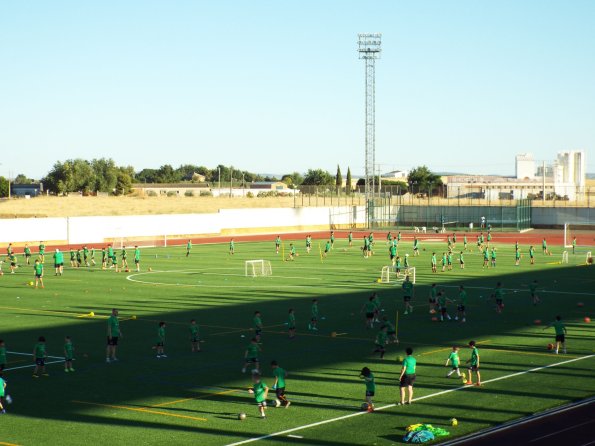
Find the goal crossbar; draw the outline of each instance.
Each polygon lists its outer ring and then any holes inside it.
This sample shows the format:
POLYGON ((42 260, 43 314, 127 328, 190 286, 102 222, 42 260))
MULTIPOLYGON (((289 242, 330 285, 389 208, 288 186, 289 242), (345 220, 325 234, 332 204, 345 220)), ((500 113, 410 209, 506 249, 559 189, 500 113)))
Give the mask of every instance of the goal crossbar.
POLYGON ((269 260, 261 260, 249 260, 245 261, 245 276, 247 277, 268 276, 272 276, 272 269, 271 264, 269 260))

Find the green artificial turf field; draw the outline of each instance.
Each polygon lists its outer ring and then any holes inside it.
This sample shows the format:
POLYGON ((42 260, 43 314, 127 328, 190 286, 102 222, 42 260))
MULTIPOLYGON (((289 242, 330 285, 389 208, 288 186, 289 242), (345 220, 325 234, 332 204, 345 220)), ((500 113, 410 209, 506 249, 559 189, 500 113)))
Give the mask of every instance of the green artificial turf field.
MULTIPOLYGON (((282 262, 272 242, 236 243, 236 255, 228 255, 227 244, 195 245, 189 258, 185 258, 185 246, 142 250, 142 273, 116 273, 95 268, 66 269, 64 277, 54 277, 51 263, 46 263, 46 288, 36 290, 27 284, 34 276, 28 267, 0 277, 1 336, 9 350, 6 377, 14 402, 0 418, 0 444, 46 444, 79 445, 85 442, 117 444, 188 444, 223 445, 259 439, 254 443, 324 445, 364 444, 377 445, 401 444, 406 425, 423 422, 447 429, 451 438, 595 394, 594 327, 583 320, 595 310, 593 266, 583 266, 585 254, 571 255, 569 265, 557 264, 559 253, 548 258, 539 252, 533 267, 525 254, 520 267, 514 267, 513 246, 497 244, 498 267, 482 270, 482 257, 475 249, 466 255, 466 268, 431 274, 429 264, 430 250, 445 251, 445 242, 423 242, 421 256, 410 259, 416 269, 415 312, 404 316, 401 285, 377 283, 382 266, 388 264, 388 251, 379 233, 373 258, 363 259, 358 247, 348 248, 346 240, 337 240, 334 250, 321 262, 317 239, 312 254, 306 254, 303 239, 295 241, 300 256, 293 262, 282 262), (251 336, 253 311, 261 310, 265 328, 262 338, 261 368, 266 384, 273 385, 270 361, 276 359, 288 372, 287 395, 292 404, 288 409, 269 407, 266 420, 260 419, 252 396, 247 393, 251 373, 241 374, 244 352, 251 336), (398 344, 389 344, 384 361, 372 353, 377 328, 366 331, 361 307, 374 290, 380 296, 384 312, 393 322, 399 309, 398 344), (449 298, 456 299, 458 285, 465 284, 469 297, 466 323, 432 321, 428 309, 428 289, 433 281, 444 287, 449 298), (481 356, 482 387, 463 387, 460 378, 445 378, 445 362, 452 345, 460 345, 462 362, 470 357, 469 340, 477 340, 481 356), (414 404, 397 407, 399 366, 397 360, 410 345, 418 362, 414 404), (119 308, 123 334, 116 363, 105 363, 106 319, 113 307, 119 308), (46 336, 50 376, 33 379, 30 353, 39 335, 46 336), (545 347, 555 338, 553 329, 542 329, 559 313, 568 327, 568 354, 555 355, 545 347), (358 374, 367 365, 376 376, 375 414, 359 411, 366 389, 358 374), (244 260, 270 259, 273 277, 244 277, 244 260), (63 336, 71 335, 75 346, 75 373, 63 372, 63 336), (153 349, 159 320, 167 323, 166 359, 157 359, 153 349), (193 317, 200 324, 202 353, 190 353, 188 325, 193 317), (504 313, 496 314, 490 294, 499 280, 506 290, 504 313), (311 300, 318 297, 321 317, 318 332, 308 331, 311 300), (298 330, 296 339, 288 340, 286 322, 289 308, 295 308, 298 330), (537 278, 543 303, 535 307, 530 300, 527 284, 537 278), (245 421, 236 419, 241 411, 248 415, 245 421), (457 428, 449 425, 452 417, 459 420, 457 428)), ((402 241, 399 254, 411 253, 411 239, 402 241)), ((454 317, 457 305, 451 304, 448 309, 454 317)))

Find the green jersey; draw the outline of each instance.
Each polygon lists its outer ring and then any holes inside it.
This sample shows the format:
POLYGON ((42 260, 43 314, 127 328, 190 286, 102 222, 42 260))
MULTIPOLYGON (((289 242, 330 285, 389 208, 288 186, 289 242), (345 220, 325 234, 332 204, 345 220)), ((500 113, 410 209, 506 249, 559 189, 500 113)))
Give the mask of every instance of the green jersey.
POLYGON ((273 374, 277 380, 276 387, 279 388, 285 388, 286 386, 285 380, 286 372, 283 368, 279 367, 277 367, 273 370, 273 374))
POLYGON ((389 232, 388 232, 386 237, 389 242, 392 240, 392 234, 389 232))
POLYGON ((441 306, 439 307, 445 308, 447 302, 446 297, 444 294, 440 294, 438 297, 438 304, 441 306))
POLYGON ((558 321, 556 320, 549 325, 553 327, 554 327, 556 336, 557 335, 563 335, 566 333, 566 329, 565 326, 562 321, 558 321))
POLYGON ((293 257, 296 253, 296 250, 294 246, 291 246, 290 251, 290 253, 293 257))
POLYGON ((492 238, 491 233, 488 233, 487 240, 489 242, 490 242, 492 238))
POLYGON ((537 288, 537 284, 535 283, 530 283, 528 286, 531 294, 534 295, 536 292, 537 288))
POLYGON ((516 250, 515 254, 515 258, 516 260, 520 259, 520 251, 518 250, 516 250))
POLYGON ((443 266, 446 265, 447 261, 447 257, 448 256, 444 255, 442 257, 442 264, 443 266))
POLYGON ((106 259, 106 250, 104 249, 102 249, 102 261, 105 261, 106 259))
POLYGON ((430 298, 434 300, 435 299, 437 298, 437 288, 435 287, 431 287, 430 292, 430 298))
POLYGON ((376 308, 376 303, 373 301, 368 301, 365 305, 365 309, 368 314, 374 313, 377 307, 376 308))
POLYGON ((262 321, 260 316, 255 316, 253 319, 254 328, 257 329, 262 329, 262 321))
POLYGON ((83 254, 85 258, 87 258, 89 254, 89 249, 86 247, 84 247, 83 250, 83 254))
POLYGON ((331 234, 330 237, 330 241, 333 242, 335 241, 335 238, 334 234, 331 234))
POLYGON ((14 264, 18 263, 17 262, 17 259, 15 255, 13 254, 15 253, 11 253, 9 256, 9 261, 14 264))
POLYGON ((163 327, 159 327, 157 333, 157 343, 164 343, 165 341, 165 328, 163 327))
POLYGON ((326 252, 330 251, 331 247, 331 245, 330 241, 327 241, 325 245, 325 252, 326 252))
POLYGON ((397 240, 400 241, 401 239, 401 233, 399 232, 397 236, 397 240))
POLYGON ((474 346, 472 351, 471 358, 471 366, 478 366, 479 364, 479 352, 477 348, 475 347, 474 346))
POLYGON ((375 342, 376 345, 383 346, 387 343, 387 333, 382 330, 377 333, 377 334, 375 342))
POLYGON ((467 294, 465 290, 461 290, 459 294, 459 304, 463 306, 466 306, 467 304, 467 294))
POLYGON ((91 248, 90 251, 91 258, 94 259, 95 255, 95 248, 91 248))
POLYGON ((278 237, 275 239, 275 243, 278 247, 281 243, 281 241, 280 237, 278 237))
POLYGON ((436 255, 432 255, 431 258, 431 263, 434 267, 436 265, 437 261, 436 255))
POLYGON ((125 260, 126 258, 127 260, 127 253, 126 249, 122 249, 121 252, 121 258, 125 260))
POLYGON ((189 251, 190 251, 192 247, 192 243, 189 241, 186 246, 188 252, 189 251))
POLYGON ((397 253, 397 249, 395 245, 392 245, 390 248, 390 255, 394 257, 397 253))
POLYGON ((108 257, 111 258, 114 256, 114 251, 112 247, 110 246, 109 245, 107 252, 108 257))
POLYGON ((232 250, 234 250, 234 241, 230 241, 229 245, 229 249, 232 250))
POLYGON ((267 385, 262 381, 258 382, 253 385, 253 389, 255 397, 255 399, 257 403, 261 403, 265 401, 265 396, 267 385))
POLYGON ((35 275, 41 277, 43 274, 43 264, 41 263, 36 263, 34 266, 35 275))
POLYGON ((71 261, 75 260, 75 252, 74 250, 70 250, 70 257, 71 261))
POLYGON ((46 348, 45 343, 39 342, 35 345, 34 349, 35 357, 38 359, 45 358, 46 356, 46 348))
POLYGON ((134 259, 136 262, 140 261, 140 250, 139 248, 135 248, 134 253, 134 259))
POLYGON ((25 247, 24 250, 24 252, 25 256, 29 256, 31 255, 31 251, 29 247, 25 247))
POLYGON ((534 257, 534 252, 535 252, 533 247, 532 246, 529 250, 529 254, 531 258, 534 257))
POLYGON ((191 339, 197 339, 199 336, 199 326, 196 324, 192 324, 189 326, 189 330, 191 339))
POLYGON ((467 246, 468 241, 467 243, 467 238, 465 234, 463 241, 465 246, 466 244, 467 246))
POLYGON ((406 255, 404 258, 404 266, 405 268, 409 268, 410 264, 409 266, 409 262, 408 258, 410 258, 406 255))
POLYGON ((405 296, 409 296, 411 297, 413 293, 413 283, 407 280, 405 280, 402 285, 402 287, 405 296))
POLYGON ((460 262, 463 263, 464 263, 464 255, 462 254, 460 254, 459 257, 460 262))
POLYGON ((306 246, 309 247, 311 246, 311 238, 312 237, 308 236, 306 238, 306 246))
POLYGON ((454 352, 451 352, 448 359, 451 363, 453 368, 458 368, 460 363, 460 359, 458 353, 453 351, 454 352))
POLYGON ((496 260, 496 252, 497 251, 493 250, 491 252, 491 258, 492 260, 496 260))
POLYGON ((63 253, 59 251, 60 252, 57 252, 53 255, 55 263, 57 264, 61 264, 64 262, 64 258, 63 253))
POLYGON ((7 360, 6 359, 6 347, 0 347, 0 365, 2 365, 6 364, 7 360))
POLYGON ((409 375, 417 373, 416 372, 416 359, 412 356, 406 356, 402 364, 405 369, 405 374, 409 375))
POLYGON ((504 290, 501 288, 496 288, 494 292, 494 295, 497 300, 502 300, 504 295, 504 290))
POLYGON ((399 269, 401 268, 401 259, 398 257, 396 260, 396 268, 399 269))
POLYGON ((317 303, 313 303, 311 307, 311 315, 313 319, 317 319, 319 314, 318 306, 317 303))
POLYGON ((348 234, 348 241, 351 242, 352 242, 353 236, 351 232, 348 234))
POLYGON ((364 379, 366 387, 366 391, 369 392, 375 392, 376 388, 375 384, 375 380, 374 376, 372 372, 371 371, 369 375, 364 377, 364 379))
POLYGON ((246 358, 249 359, 253 359, 258 357, 258 354, 260 350, 258 344, 252 343, 250 343, 247 348, 247 353, 246 358))
POLYGON ((40 255, 44 255, 45 251, 45 244, 40 244, 39 247, 39 253, 40 255))
POLYGON ((107 321, 108 323, 108 334, 112 333, 111 334, 112 337, 120 337, 119 321, 117 317, 118 316, 110 315, 107 321))
POLYGON ((545 249, 547 248, 547 243, 545 239, 542 241, 542 248, 545 249))
POLYGON ((295 314, 291 313, 288 316, 288 324, 289 328, 295 328, 296 324, 295 314))
POLYGON ((74 347, 72 343, 73 342, 67 342, 64 344, 64 348, 65 356, 67 359, 72 359, 74 355, 74 347))
POLYGON ((452 255, 450 252, 447 257, 448 264, 452 264, 452 255))
POLYGON ((489 253, 487 249, 483 251, 483 254, 484 260, 488 260, 489 258, 489 253))
POLYGON ((415 249, 419 248, 418 247, 419 242, 417 238, 415 238, 413 244, 413 248, 415 249))

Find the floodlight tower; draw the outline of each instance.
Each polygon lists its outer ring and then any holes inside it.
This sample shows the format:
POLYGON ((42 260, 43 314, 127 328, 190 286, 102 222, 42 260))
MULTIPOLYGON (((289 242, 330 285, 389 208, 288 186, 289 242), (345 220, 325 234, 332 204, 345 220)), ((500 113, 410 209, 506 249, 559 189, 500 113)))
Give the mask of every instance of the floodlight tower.
POLYGON ((365 92, 365 195, 368 209, 375 193, 375 178, 374 174, 375 166, 375 61, 380 58, 381 50, 381 33, 368 33, 366 34, 358 34, 358 49, 359 59, 365 60, 365 81, 366 85, 365 92))

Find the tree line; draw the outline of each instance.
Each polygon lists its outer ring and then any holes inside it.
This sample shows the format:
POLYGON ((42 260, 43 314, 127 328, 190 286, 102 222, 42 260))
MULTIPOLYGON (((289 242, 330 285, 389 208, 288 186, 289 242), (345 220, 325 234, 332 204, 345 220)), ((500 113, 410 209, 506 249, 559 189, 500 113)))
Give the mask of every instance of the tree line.
MULTIPOLYGON (((279 178, 271 175, 262 175, 222 165, 212 168, 188 164, 181 165, 176 168, 168 164, 163 165, 156 169, 146 168, 136 172, 132 166, 118 166, 111 157, 86 160, 79 158, 56 162, 46 176, 41 179, 45 190, 53 194, 81 193, 87 195, 101 192, 117 195, 124 195, 130 193, 133 183, 160 183, 205 182, 211 184, 221 182, 243 185, 258 181, 282 181, 290 188, 297 188, 301 186, 324 186, 338 190, 343 190, 343 177, 339 164, 335 176, 323 169, 309 169, 304 175, 298 172, 286 173, 279 178)), ((396 181, 382 180, 383 185, 400 185, 403 194, 413 186, 413 190, 424 191, 437 188, 442 184, 439 176, 434 174, 425 166, 412 169, 406 181, 396 181)), ((13 184, 29 184, 35 181, 20 173, 13 180, 13 184)), ((8 196, 8 180, 0 176, 0 197, 8 196)), ((345 181, 345 193, 351 193, 352 175, 348 166, 345 181)), ((360 179, 356 185, 361 186, 365 185, 365 179, 360 179)))

